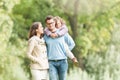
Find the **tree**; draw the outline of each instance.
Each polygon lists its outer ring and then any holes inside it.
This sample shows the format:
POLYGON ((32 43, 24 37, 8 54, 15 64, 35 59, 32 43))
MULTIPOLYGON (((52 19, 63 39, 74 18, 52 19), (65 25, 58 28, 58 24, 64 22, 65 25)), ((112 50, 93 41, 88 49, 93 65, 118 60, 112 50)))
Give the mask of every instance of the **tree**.
POLYGON ((0 80, 28 80, 27 77, 24 72, 22 67, 21 66, 22 61, 14 54, 18 54, 19 53, 18 48, 14 47, 10 42, 9 40, 11 36, 13 29, 13 25, 14 25, 10 15, 12 15, 11 11, 12 11, 13 6, 17 3, 16 0, 0 0, 0 8, 1 6, 0 13, 0 20, 1 18, 0 25, 0 40, 1 38, 0 45, 1 45, 0 48, 0 60, 1 58, 0 63, 0 80))
MULTIPOLYGON (((83 60, 87 55, 87 54, 102 53, 104 53, 100 55, 103 55, 107 49, 107 45, 109 44, 110 40, 111 33, 113 26, 114 21, 113 20, 113 16, 115 15, 112 15, 113 11, 112 13, 111 7, 117 3, 119 3, 119 0, 114 1, 104 0, 99 1, 99 0, 65 0, 61 0, 59 1, 53 0, 54 4, 54 6, 62 10, 60 10, 63 14, 68 22, 70 26, 73 38, 75 40, 76 44, 76 46, 74 50, 75 55, 77 56, 80 62, 81 67, 83 70, 85 64, 83 60)), ((114 13, 116 13, 115 11, 114 13)))

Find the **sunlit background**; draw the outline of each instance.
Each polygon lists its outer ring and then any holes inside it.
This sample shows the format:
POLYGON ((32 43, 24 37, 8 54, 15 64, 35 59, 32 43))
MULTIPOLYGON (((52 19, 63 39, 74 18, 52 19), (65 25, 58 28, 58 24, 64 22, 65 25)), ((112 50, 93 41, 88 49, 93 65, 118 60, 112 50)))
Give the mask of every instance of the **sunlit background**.
POLYGON ((31 80, 31 75, 29 69, 29 61, 26 57, 26 53, 28 36, 28 32, 31 24, 36 21, 41 21, 44 27, 46 26, 45 23, 45 17, 48 15, 59 16, 63 18, 66 22, 66 24, 69 30, 69 33, 73 38, 76 44, 75 48, 72 51, 77 58, 79 62, 79 66, 77 66, 73 65, 72 61, 68 58, 69 66, 68 74, 67 76, 67 80, 120 80, 120 0, 0 0, 0 80, 31 80))

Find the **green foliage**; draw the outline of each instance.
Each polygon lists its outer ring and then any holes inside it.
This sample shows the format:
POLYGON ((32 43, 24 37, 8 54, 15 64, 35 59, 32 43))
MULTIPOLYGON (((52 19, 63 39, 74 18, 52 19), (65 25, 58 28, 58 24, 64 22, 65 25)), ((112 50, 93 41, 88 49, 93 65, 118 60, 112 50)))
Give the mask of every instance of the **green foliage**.
POLYGON ((105 55, 104 56, 96 55, 97 54, 91 55, 92 54, 87 55, 86 63, 85 65, 87 72, 88 72, 93 75, 95 75, 96 79, 99 80, 106 80, 107 77, 107 80, 119 80, 119 78, 120 78, 118 74, 120 73, 120 68, 118 67, 120 67, 119 63, 120 57, 120 53, 119 55, 120 50, 117 48, 120 48, 119 44, 120 40, 120 37, 118 36, 120 32, 119 31, 120 29, 119 24, 115 24, 114 27, 114 29, 112 33, 112 37, 111 42, 107 51, 105 55), (117 38, 116 36, 117 34, 117 38))
MULTIPOLYGON (((45 26, 45 21, 44 21, 46 16, 48 15, 52 15, 50 14, 54 15, 56 12, 55 13, 53 6, 52 8, 52 3, 51 1, 43 0, 28 0, 30 1, 21 0, 21 3, 16 5, 15 6, 13 9, 13 13, 12 18, 14 22, 14 26, 13 30, 14 32, 12 33, 15 34, 21 38, 22 39, 26 39, 27 41, 28 31, 29 29, 31 24, 36 21, 38 21, 42 22, 44 28, 45 26)), ((13 35, 12 39, 14 36, 15 35, 13 35)))
POLYGON ((119 73, 120 75, 120 67, 119 63, 120 59, 120 53, 119 55, 120 49, 119 51, 120 45, 120 36, 117 36, 120 34, 119 30, 120 32, 120 24, 115 24, 114 26, 114 30, 112 32, 112 37, 110 45, 109 43, 109 48, 107 50, 106 54, 103 56, 102 56, 99 54, 91 54, 87 55, 87 57, 85 62, 86 64, 85 63, 86 72, 84 69, 83 71, 80 69, 76 67, 76 68, 73 69, 75 70, 71 70, 69 75, 68 76, 68 80, 79 80, 77 79, 82 80, 119 80, 120 78, 119 73))
POLYGON ((14 2, 17 2, 13 0, 8 1, 10 0, 5 0, 3 1, 4 0, 0 1, 1 4, 0 5, 3 6, 0 10, 0 19, 1 17, 0 26, 0 40, 1 38, 0 45, 1 45, 0 48, 0 60, 1 58, 0 63, 0 80, 28 80, 28 74, 27 76, 23 69, 21 65, 23 62, 23 60, 21 60, 18 58, 18 54, 22 54, 20 53, 24 52, 24 50, 23 46, 20 45, 18 49, 18 47, 16 47, 9 42, 10 38, 12 34, 13 29, 13 25, 14 25, 12 20, 10 16, 11 14, 11 12, 14 2), (23 51, 21 52, 20 50, 22 49, 23 51))
POLYGON ((5 56, 5 54, 1 56, 0 57, 1 58, 0 65, 0 80, 9 80, 7 79, 12 80, 24 80, 22 79, 28 80, 28 75, 26 75, 22 67, 21 66, 21 61, 18 57, 11 54, 10 56, 9 52, 10 53, 9 49, 8 52, 4 52, 7 54, 5 56))
MULTIPOLYGON (((23 62, 23 61, 18 58, 18 54, 21 54, 21 50, 20 52, 21 49, 23 53, 24 49, 23 46, 20 45, 19 48, 16 47, 11 44, 10 45, 9 39, 11 35, 12 31, 12 27, 13 25, 11 19, 6 15, 4 15, 4 16, 2 15, 3 16, 5 20, 6 20, 8 21, 7 25, 5 22, 1 27, 2 29, 0 33, 1 40, 0 44, 2 45, 0 48, 0 60, 1 58, 0 65, 0 80, 9 80, 7 79, 12 80, 27 80, 29 79, 26 77, 29 77, 25 74, 23 69, 21 65, 23 62), (6 16, 8 18, 6 19, 5 17, 6 16)), ((3 21, 2 24, 4 21, 3 19, 3 21)), ((22 42, 21 40, 20 42, 22 42)))
POLYGON ((113 19, 108 16, 104 15, 99 15, 99 17, 98 17, 94 20, 92 17, 93 15, 89 17, 85 16, 87 17, 83 16, 85 17, 82 16, 80 22, 84 24, 80 25, 80 29, 79 27, 80 30, 79 35, 75 40, 77 45, 81 46, 80 47, 79 51, 81 56, 86 57, 86 56, 89 52, 90 54, 97 53, 103 53, 107 50, 107 46, 109 43, 111 39, 111 32, 113 29, 113 21, 114 23, 113 19))

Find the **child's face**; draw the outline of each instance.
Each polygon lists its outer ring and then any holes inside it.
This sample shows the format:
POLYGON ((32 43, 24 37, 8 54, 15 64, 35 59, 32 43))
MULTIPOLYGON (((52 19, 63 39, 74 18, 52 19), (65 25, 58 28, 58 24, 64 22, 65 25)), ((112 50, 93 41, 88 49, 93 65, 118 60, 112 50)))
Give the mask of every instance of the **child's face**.
POLYGON ((57 20, 56 24, 56 28, 60 28, 62 25, 60 21, 61 20, 57 20))

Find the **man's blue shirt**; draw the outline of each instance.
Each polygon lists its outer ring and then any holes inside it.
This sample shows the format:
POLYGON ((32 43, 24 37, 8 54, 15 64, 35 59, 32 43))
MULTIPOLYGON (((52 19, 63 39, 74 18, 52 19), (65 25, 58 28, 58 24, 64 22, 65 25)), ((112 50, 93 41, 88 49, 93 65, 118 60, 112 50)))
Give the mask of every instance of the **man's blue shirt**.
POLYGON ((51 38, 50 36, 45 35, 44 38, 47 45, 47 50, 48 60, 56 60, 67 59, 66 52, 66 47, 65 49, 66 45, 65 45, 66 43, 71 51, 74 47, 75 45, 75 44, 73 40, 69 34, 67 32, 66 34, 60 37, 55 38, 51 38))

